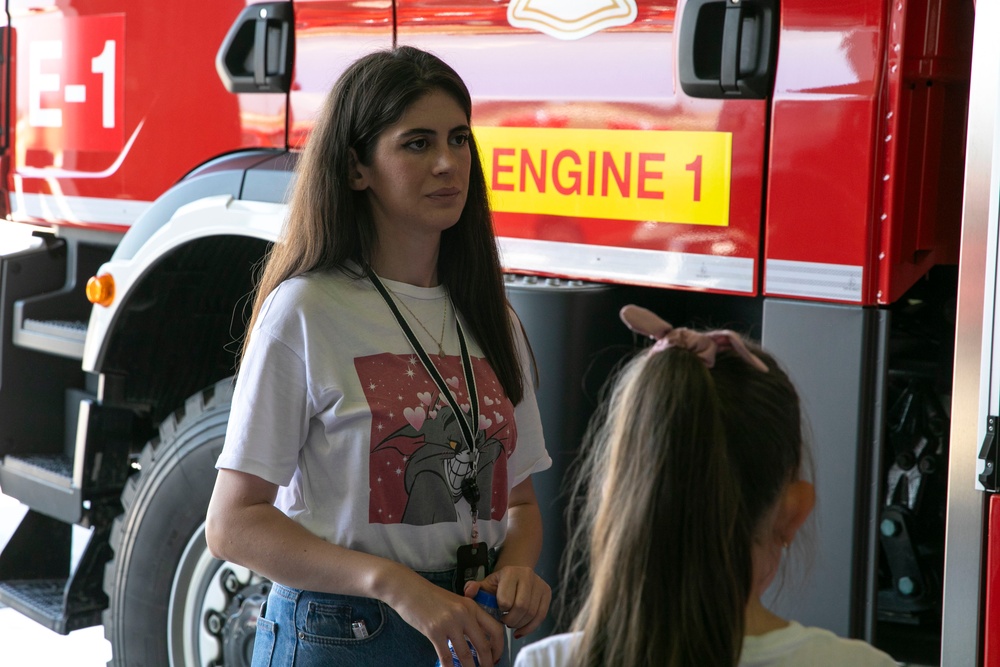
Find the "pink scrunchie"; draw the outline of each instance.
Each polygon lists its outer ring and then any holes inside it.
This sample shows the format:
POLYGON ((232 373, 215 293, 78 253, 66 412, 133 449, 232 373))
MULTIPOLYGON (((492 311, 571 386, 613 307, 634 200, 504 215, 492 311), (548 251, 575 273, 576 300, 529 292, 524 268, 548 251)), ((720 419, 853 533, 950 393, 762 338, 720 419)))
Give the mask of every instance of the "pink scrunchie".
POLYGON ((632 331, 656 340, 651 352, 658 352, 671 347, 678 347, 689 350, 694 353, 710 368, 714 367, 716 355, 719 350, 731 349, 753 367, 764 372, 769 372, 765 363, 748 349, 739 334, 728 330, 719 330, 702 333, 686 328, 675 328, 650 310, 631 304, 623 307, 620 312, 620 318, 632 331))

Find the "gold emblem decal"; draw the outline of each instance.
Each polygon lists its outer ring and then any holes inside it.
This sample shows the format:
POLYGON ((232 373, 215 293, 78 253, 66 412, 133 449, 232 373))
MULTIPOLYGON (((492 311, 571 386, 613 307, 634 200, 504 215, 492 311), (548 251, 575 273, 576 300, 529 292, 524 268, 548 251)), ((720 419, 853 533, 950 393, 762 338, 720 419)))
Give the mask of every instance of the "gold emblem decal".
POLYGON ((633 22, 638 14, 635 0, 512 0, 508 6, 508 21, 512 26, 542 32, 558 39, 569 40, 579 39, 607 28, 627 25, 633 22))

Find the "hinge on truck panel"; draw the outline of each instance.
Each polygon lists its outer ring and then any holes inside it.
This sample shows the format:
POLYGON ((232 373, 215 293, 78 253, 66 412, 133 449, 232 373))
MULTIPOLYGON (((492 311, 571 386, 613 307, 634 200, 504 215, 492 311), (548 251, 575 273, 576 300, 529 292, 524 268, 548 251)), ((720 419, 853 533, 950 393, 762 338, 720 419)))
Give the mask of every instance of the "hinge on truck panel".
POLYGON ((997 491, 997 470, 999 465, 997 436, 998 416, 988 416, 986 434, 978 456, 980 460, 984 460, 984 468, 979 477, 979 481, 987 491, 997 491))

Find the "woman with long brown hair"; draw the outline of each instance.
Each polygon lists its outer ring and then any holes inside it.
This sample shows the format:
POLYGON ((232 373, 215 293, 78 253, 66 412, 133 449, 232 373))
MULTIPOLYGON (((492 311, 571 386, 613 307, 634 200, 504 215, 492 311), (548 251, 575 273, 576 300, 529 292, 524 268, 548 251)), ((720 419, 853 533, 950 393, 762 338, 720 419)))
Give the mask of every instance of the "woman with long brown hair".
POLYGON ((592 423, 587 454, 576 487, 583 517, 574 532, 574 555, 581 552, 587 569, 584 600, 572 626, 575 632, 551 637, 521 650, 516 667, 692 667, 809 666, 892 667, 896 662, 868 645, 781 619, 761 604, 761 596, 773 580, 785 553, 814 506, 814 486, 803 477, 804 443, 799 398, 789 378, 772 356, 728 330, 704 333, 674 327, 645 309, 626 305, 621 316, 629 327, 657 342, 630 362, 617 378, 604 413, 592 423))
POLYGON ((470 598, 482 587, 496 594, 504 624, 520 636, 536 629, 547 613, 551 590, 532 570, 541 548, 541 519, 530 476, 549 466, 532 386, 528 343, 506 299, 483 174, 470 126, 471 102, 467 88, 452 68, 426 51, 401 47, 364 56, 349 67, 333 87, 302 157, 285 228, 268 259, 257 290, 206 527, 207 543, 215 556, 244 565, 274 582, 257 627, 253 665, 431 665, 436 658, 451 666, 450 644, 464 667, 473 667, 472 647, 485 665, 502 658, 503 626, 470 598))

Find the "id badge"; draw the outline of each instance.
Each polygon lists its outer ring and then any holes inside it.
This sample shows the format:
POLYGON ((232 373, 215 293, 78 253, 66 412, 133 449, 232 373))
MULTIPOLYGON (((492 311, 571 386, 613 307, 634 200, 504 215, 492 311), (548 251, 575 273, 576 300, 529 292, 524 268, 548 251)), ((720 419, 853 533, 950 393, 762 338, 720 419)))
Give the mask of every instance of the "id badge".
POLYGON ((457 565, 454 585, 456 594, 463 594, 466 581, 482 581, 488 573, 489 564, 487 543, 479 542, 475 544, 464 544, 457 549, 457 565))

